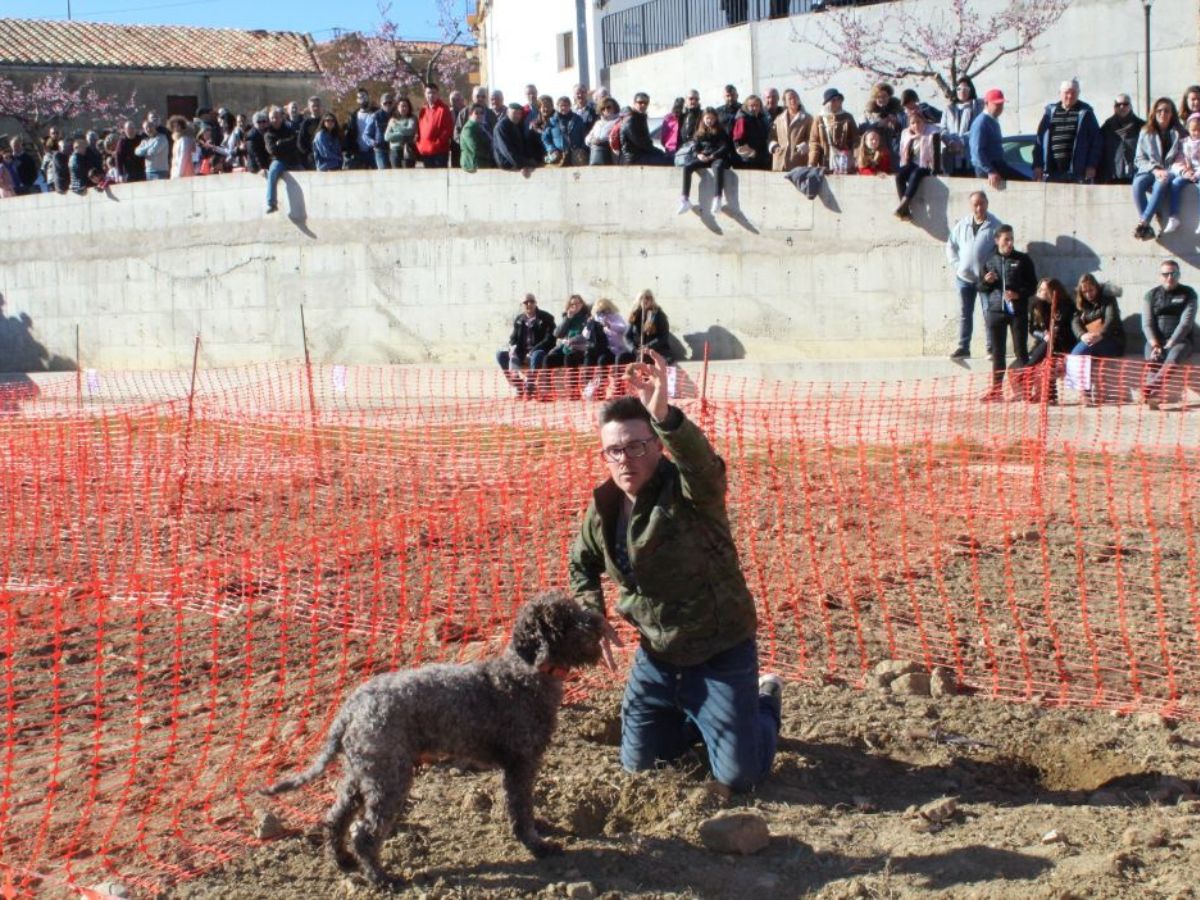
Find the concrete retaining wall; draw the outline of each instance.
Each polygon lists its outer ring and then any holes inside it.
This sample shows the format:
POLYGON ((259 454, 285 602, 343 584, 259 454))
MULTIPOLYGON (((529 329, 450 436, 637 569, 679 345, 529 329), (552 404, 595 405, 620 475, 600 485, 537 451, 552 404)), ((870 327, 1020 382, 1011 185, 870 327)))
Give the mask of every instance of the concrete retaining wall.
MULTIPOLYGON (((707 338, 716 358, 767 364, 792 361, 941 357, 956 343, 958 300, 942 249, 949 223, 964 214, 974 181, 926 180, 915 224, 900 223, 890 215, 896 201, 891 179, 852 176, 834 179, 822 199, 808 201, 777 173, 741 173, 730 178, 736 216, 676 215, 679 172, 673 169, 599 168, 536 171, 529 180, 509 173, 449 171, 300 173, 289 180, 279 215, 263 216, 263 179, 242 174, 113 187, 107 195, 15 197, 0 204, 0 292, 7 298, 6 316, 29 313, 36 337, 52 352, 73 358, 77 324, 83 365, 99 367, 180 367, 190 364, 193 337, 201 334, 205 366, 294 357, 302 353, 299 307, 304 304, 314 358, 327 362, 486 362, 504 342, 520 296, 529 289, 557 314, 567 293, 613 297, 624 310, 643 286, 655 290, 677 333, 695 353, 707 338)), ((1072 281, 1087 270, 1126 286, 1125 314, 1135 313, 1165 251, 1183 260, 1185 282, 1197 283, 1196 198, 1190 191, 1184 204, 1185 229, 1160 244, 1132 240, 1133 208, 1126 188, 1013 185, 993 196, 993 211, 1016 227, 1018 246, 1029 247, 1040 270, 1072 281)), ((698 193, 706 205, 712 188, 705 174, 698 193)))

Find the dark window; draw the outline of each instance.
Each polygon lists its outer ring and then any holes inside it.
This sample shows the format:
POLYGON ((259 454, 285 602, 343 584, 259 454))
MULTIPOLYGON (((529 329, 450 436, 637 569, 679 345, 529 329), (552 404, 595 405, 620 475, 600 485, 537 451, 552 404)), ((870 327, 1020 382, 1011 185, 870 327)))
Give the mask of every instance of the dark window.
POLYGON ((168 95, 166 113, 168 118, 174 115, 179 115, 191 120, 195 115, 198 109, 198 97, 194 95, 168 95))

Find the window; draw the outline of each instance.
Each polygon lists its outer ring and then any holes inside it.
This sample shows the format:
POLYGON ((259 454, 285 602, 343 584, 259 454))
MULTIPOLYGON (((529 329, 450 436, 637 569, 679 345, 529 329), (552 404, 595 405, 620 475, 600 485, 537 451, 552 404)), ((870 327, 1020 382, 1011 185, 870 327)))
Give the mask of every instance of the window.
POLYGON ((574 68, 573 34, 570 32, 565 32, 557 35, 556 40, 558 67, 559 71, 574 68))
POLYGON ((195 115, 198 108, 198 98, 194 95, 167 95, 167 117, 175 115, 179 115, 191 120, 195 115))

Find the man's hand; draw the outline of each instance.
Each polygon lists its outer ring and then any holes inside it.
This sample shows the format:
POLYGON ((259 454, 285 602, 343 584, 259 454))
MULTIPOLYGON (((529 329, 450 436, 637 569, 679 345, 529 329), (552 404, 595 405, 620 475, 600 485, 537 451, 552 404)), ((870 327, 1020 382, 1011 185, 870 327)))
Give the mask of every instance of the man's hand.
POLYGON ((1012 290, 1006 290, 1004 293, 1004 299, 1010 302, 1015 302, 1019 299, 1019 295, 1016 291, 1012 290))
POLYGON ((623 648, 624 644, 614 627, 605 619, 602 626, 601 637, 602 662, 611 671, 616 672, 617 668, 612 648, 614 644, 618 647, 623 648))
POLYGON ((989 284, 993 284, 998 278, 997 274, 993 271, 989 271, 984 274, 983 279, 982 279, 984 283, 989 284))
POLYGON ((1002 182, 1002 178, 998 172, 992 171, 987 178, 989 186, 995 189, 1000 189, 1002 182))
POLYGON ((666 419, 668 412, 668 385, 667 368, 664 358, 653 349, 645 349, 644 354, 651 361, 631 363, 626 369, 625 378, 655 422, 661 422, 666 419))
POLYGON ((1085 168, 1084 177, 1085 181, 1090 182, 1094 181, 1097 171, 1096 167, 1090 166, 1085 168))
POLYGON ((1043 170, 1035 166, 1032 171, 1033 177, 1033 182, 1041 182, 1043 179, 1043 170))

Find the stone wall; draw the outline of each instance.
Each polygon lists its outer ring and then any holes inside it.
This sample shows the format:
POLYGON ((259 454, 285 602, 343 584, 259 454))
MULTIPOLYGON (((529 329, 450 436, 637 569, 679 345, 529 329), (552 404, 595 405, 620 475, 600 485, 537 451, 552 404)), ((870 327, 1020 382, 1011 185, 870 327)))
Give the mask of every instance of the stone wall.
MULTIPOLYGON (((302 351, 299 307, 303 304, 314 358, 328 362, 487 362, 504 340, 520 296, 530 290, 557 314, 568 292, 612 297, 626 310, 639 289, 651 287, 693 355, 708 339, 714 358, 769 364, 793 361, 940 357, 955 346, 958 301, 943 250, 949 223, 963 215, 976 181, 926 179, 914 224, 899 223, 891 214, 897 200, 890 178, 835 177, 822 197, 809 202, 777 173, 740 173, 730 178, 736 216, 676 215, 679 172, 673 169, 595 168, 539 170, 528 179, 510 173, 442 171, 303 173, 288 177, 279 215, 263 216, 263 179, 244 174, 112 187, 109 195, 46 195, 2 200, 0 283, 10 317, 27 312, 37 337, 51 352, 73 357, 77 324, 83 365, 101 367, 180 367, 190 364, 193 338, 201 334, 205 366, 298 357, 302 351)), ((1072 281, 1087 270, 1124 286, 1126 317, 1138 312, 1141 293, 1156 281, 1157 262, 1165 252, 1181 258, 1185 282, 1197 283, 1196 191, 1187 193, 1184 228, 1161 243, 1132 240, 1133 209, 1127 188, 1015 184, 992 195, 993 211, 1016 228, 1018 246, 1030 248, 1040 271, 1072 281)), ((712 187, 706 174, 699 178, 699 199, 707 204, 712 187)))

